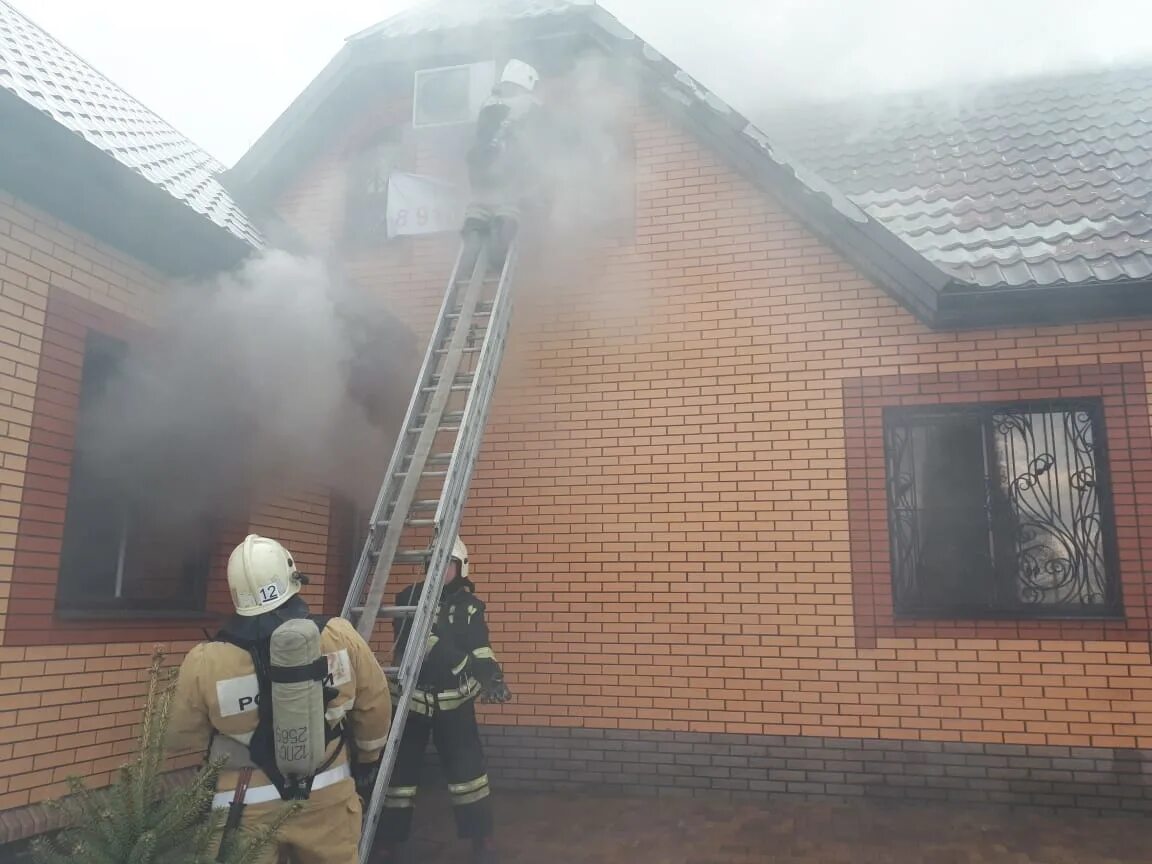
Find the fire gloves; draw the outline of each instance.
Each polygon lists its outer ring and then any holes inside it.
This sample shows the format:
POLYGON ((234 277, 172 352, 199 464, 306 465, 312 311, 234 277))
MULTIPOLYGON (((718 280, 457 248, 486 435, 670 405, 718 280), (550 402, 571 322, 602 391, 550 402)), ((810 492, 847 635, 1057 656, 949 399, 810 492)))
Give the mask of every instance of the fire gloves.
POLYGON ((381 764, 380 758, 373 762, 354 762, 351 768, 357 794, 366 802, 370 800, 381 764))
POLYGON ((484 686, 479 695, 479 702, 486 704, 504 704, 510 702, 513 697, 511 692, 506 683, 502 672, 497 672, 484 686))

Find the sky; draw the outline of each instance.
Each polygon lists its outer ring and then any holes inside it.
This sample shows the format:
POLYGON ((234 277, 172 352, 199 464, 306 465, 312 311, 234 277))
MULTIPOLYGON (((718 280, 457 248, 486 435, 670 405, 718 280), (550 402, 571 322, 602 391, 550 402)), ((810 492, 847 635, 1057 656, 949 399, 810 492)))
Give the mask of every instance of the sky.
MULTIPOLYGON (((602 4, 653 46, 751 117, 780 101, 842 99, 866 93, 973 84, 1002 77, 1152 59, 1152 3, 1143 0, 839 0, 602 0, 602 4)), ((325 65, 348 36, 414 4, 411 0, 329 0, 322 4, 276 0, 197 0, 193 3, 159 4, 152 0, 9 0, 42 27, 222 161, 233 164, 325 65)))

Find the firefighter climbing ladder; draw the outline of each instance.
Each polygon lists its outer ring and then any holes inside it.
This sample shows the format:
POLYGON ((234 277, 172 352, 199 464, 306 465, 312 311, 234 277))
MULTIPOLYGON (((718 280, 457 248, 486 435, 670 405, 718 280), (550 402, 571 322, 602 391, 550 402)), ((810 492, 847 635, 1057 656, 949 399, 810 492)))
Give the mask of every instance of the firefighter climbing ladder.
POLYGON ((465 232, 455 266, 389 467, 370 520, 367 537, 342 612, 371 644, 379 619, 411 618, 409 637, 398 666, 385 669, 400 689, 394 701, 394 717, 365 819, 359 853, 360 864, 367 862, 422 663, 479 450, 503 353, 511 310, 511 282, 516 263, 517 241, 513 236, 502 261, 494 261, 487 233, 465 232), (417 606, 397 607, 382 604, 391 576, 396 568, 414 568, 426 583, 417 606))

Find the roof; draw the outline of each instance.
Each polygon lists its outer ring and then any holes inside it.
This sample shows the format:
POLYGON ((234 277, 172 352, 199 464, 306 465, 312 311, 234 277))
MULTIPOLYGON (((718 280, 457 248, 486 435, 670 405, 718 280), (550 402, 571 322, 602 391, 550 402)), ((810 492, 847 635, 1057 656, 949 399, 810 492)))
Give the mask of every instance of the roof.
POLYGON ((964 93, 942 91, 881 98, 846 105, 811 107, 767 124, 773 135, 917 251, 957 279, 984 288, 1118 282, 1152 277, 1152 67, 1085 72, 1005 82, 964 93))
POLYGON ((0 0, 0 87, 53 119, 58 123, 236 237, 255 246, 262 245, 259 233, 217 179, 224 166, 6 2, 0 0))
POLYGON ((969 327, 1152 314, 1152 269, 1143 258, 1144 216, 1139 210, 1141 152, 1126 136, 1149 120, 1145 99, 1130 92, 1101 107, 1089 93, 1076 97, 1080 115, 1060 103, 1061 84, 1036 84, 1031 95, 1001 102, 975 101, 961 113, 936 114, 928 126, 903 127, 880 111, 872 127, 812 112, 766 133, 590 0, 437 0, 357 34, 237 164, 229 176, 244 193, 266 201, 309 157, 308 149, 330 132, 340 111, 378 93, 379 81, 366 71, 405 57, 433 63, 440 54, 492 50, 493 27, 503 27, 502 45, 538 46, 543 61, 555 62, 562 36, 572 45, 593 43, 633 70, 655 101, 738 171, 777 198, 807 226, 924 322, 935 327, 969 327), (367 93, 351 95, 357 75, 367 93), (1143 121, 1124 117, 1131 110, 1142 113, 1143 121), (874 137, 861 136, 860 129, 876 129, 874 137), (1036 289, 1045 289, 1044 302, 1037 302, 1036 289))
POLYGON ((385 39, 400 38, 475 27, 479 25, 497 25, 514 21, 521 21, 568 14, 578 7, 590 7, 595 5, 592 0, 473 0, 429 0, 412 9, 394 16, 351 37, 352 40, 371 37, 385 39))

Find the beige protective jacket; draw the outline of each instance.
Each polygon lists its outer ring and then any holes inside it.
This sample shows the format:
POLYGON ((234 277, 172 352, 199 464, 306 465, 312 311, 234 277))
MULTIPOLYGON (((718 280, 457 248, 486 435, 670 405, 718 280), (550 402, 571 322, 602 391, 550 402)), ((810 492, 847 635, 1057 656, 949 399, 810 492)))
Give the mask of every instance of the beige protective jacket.
MULTIPOLYGON (((258 724, 257 698, 258 684, 254 665, 248 651, 225 642, 205 642, 194 647, 185 658, 179 671, 168 731, 167 745, 174 750, 207 752, 213 730, 246 746, 258 724)), ((386 677, 369 646, 346 619, 330 618, 321 635, 321 648, 328 658, 329 677, 325 684, 338 690, 338 696, 327 705, 326 719, 334 727, 342 721, 347 723, 359 762, 376 762, 385 744, 391 721, 391 702, 386 677)), ((237 771, 226 769, 220 776, 219 791, 236 788, 237 771)), ((258 769, 251 778, 251 787, 266 785, 271 781, 258 769)), ((343 753, 332 763, 335 767, 347 761, 347 753, 343 753)), ((335 740, 329 745, 329 755, 341 745, 335 740)))

